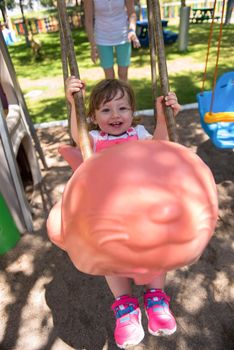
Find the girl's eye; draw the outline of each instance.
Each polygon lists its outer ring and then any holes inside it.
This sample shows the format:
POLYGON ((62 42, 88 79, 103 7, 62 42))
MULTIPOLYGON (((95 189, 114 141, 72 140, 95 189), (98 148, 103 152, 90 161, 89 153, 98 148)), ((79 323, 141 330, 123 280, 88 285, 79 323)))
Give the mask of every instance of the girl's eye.
POLYGON ((125 106, 119 108, 120 112, 124 112, 123 113, 127 112, 131 110, 131 108, 127 107, 123 107, 125 106))
POLYGON ((108 108, 105 108, 101 110, 102 112, 107 113, 110 111, 108 108))

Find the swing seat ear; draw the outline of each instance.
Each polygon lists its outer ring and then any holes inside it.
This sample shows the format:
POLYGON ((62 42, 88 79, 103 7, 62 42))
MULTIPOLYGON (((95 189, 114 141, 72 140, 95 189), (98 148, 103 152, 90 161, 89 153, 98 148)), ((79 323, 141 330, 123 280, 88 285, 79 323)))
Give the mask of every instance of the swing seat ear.
POLYGON ((69 164, 73 171, 74 172, 80 165, 83 161, 83 160, 80 149, 78 147, 74 147, 69 145, 60 145, 58 149, 58 151, 64 159, 69 164))
POLYGON ((62 200, 61 200, 55 204, 51 210, 47 222, 47 229, 50 233, 50 239, 51 241, 62 249, 65 250, 65 243, 63 239, 62 230, 62 200))

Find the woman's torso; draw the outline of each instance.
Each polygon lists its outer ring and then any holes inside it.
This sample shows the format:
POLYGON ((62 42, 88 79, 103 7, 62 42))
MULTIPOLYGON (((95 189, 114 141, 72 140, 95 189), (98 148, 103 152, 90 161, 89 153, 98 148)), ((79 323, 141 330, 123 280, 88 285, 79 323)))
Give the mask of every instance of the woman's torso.
POLYGON ((128 41, 128 19, 124 0, 93 0, 94 4, 94 20, 95 38, 97 45, 117 45, 122 44, 128 41))

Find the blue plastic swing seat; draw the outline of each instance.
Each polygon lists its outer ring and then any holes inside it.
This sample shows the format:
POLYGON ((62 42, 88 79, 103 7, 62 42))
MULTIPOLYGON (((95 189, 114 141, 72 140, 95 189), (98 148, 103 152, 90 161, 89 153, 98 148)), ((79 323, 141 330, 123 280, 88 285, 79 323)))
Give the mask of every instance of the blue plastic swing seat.
MULTIPOLYGON (((210 138, 214 145, 219 148, 234 148, 234 121, 229 122, 229 121, 207 122, 205 116, 210 110, 211 101, 212 97, 212 91, 205 91, 205 92, 197 94, 198 106, 200 114, 200 121, 202 126, 204 130, 210 138)), ((223 113, 227 115, 232 115, 234 112, 234 70, 223 74, 217 81, 214 93, 214 98, 212 114, 215 116, 215 113, 223 113)))

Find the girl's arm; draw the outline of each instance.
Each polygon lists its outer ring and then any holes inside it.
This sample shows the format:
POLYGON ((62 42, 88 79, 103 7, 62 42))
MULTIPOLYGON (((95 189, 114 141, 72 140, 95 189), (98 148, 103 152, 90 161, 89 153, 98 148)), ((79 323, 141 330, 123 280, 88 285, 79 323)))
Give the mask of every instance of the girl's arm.
POLYGON ((127 13, 129 21, 129 28, 128 37, 129 41, 132 41, 133 43, 134 48, 138 48, 140 47, 140 43, 136 35, 136 24, 137 16, 135 10, 134 4, 134 0, 126 0, 125 3, 127 9, 127 13))
POLYGON ((171 92, 169 92, 167 96, 165 98, 162 96, 158 97, 156 101, 157 117, 157 123, 155 131, 153 137, 153 139, 158 140, 167 140, 169 139, 166 122, 165 117, 164 105, 169 106, 173 109, 174 118, 177 115, 181 109, 181 107, 178 103, 175 93, 171 92))
MULTIPOLYGON (((85 92, 85 83, 73 76, 70 76, 66 81, 66 97, 69 102, 70 102, 71 108, 71 118, 70 122, 71 130, 71 135, 74 141, 79 148, 79 138, 77 122, 76 114, 75 103, 73 95, 76 92, 83 91, 84 94, 85 92)), ((93 140, 91 136, 90 137, 91 146, 93 146, 93 140)))
POLYGON ((91 59, 95 64, 98 57, 97 49, 94 36, 94 4, 93 0, 85 0, 84 2, 85 22, 85 26, 88 37, 91 47, 91 59))

